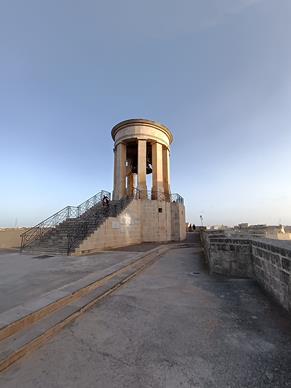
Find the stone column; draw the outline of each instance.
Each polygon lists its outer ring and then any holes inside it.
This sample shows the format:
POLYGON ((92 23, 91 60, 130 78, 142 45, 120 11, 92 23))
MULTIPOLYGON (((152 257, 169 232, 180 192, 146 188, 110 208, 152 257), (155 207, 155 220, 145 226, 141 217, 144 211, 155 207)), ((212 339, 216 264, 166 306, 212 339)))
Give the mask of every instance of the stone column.
POLYGON ((118 199, 116 198, 117 194, 117 153, 116 146, 113 151, 114 151, 114 175, 113 192, 113 199, 118 199))
POLYGON ((134 175, 132 172, 129 176, 128 174, 128 195, 132 195, 134 191, 134 175))
POLYGON ((153 186, 152 191, 153 193, 152 198, 154 199, 158 199, 157 192, 163 193, 164 191, 163 176, 163 150, 162 145, 158 143, 154 143, 153 145, 152 143, 152 158, 153 176, 152 174, 153 186))
POLYGON ((167 194, 165 195, 170 194, 170 153, 168 148, 164 146, 163 149, 163 181, 164 193, 167 194))
POLYGON ((126 194, 126 144, 120 143, 116 146, 115 155, 116 155, 115 170, 115 175, 114 173, 115 178, 114 199, 117 200, 123 198, 126 194))
POLYGON ((147 196, 147 192, 146 194, 147 189, 146 178, 146 169, 147 145, 147 141, 145 140, 138 140, 138 188, 142 193, 141 192, 142 197, 140 198, 146 198, 147 196))

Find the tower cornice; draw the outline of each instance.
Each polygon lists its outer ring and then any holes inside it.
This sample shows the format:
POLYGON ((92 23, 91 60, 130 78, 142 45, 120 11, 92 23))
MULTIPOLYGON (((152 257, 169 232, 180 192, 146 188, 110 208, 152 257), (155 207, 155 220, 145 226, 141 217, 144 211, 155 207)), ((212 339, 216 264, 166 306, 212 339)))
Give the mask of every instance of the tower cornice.
POLYGON ((170 145, 173 141, 173 135, 172 133, 166 126, 155 121, 144 119, 130 119, 121 122, 116 125, 112 128, 111 134, 114 141, 116 136, 118 132, 124 128, 132 126, 136 126, 140 125, 147 126, 153 128, 155 128, 161 131, 167 135, 170 145))

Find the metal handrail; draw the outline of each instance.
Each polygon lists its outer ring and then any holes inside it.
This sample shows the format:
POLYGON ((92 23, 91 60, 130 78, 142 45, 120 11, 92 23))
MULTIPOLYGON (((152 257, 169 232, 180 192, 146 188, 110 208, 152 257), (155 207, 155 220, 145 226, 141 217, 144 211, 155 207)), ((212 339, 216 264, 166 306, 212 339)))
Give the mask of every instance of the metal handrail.
POLYGON ((78 218, 82 216, 89 210, 96 205, 101 202, 104 196, 107 196, 110 200, 111 194, 107 191, 102 190, 102 191, 96 194, 78 206, 68 206, 59 211, 38 224, 34 226, 22 234, 21 235, 21 250, 27 246, 33 241, 41 239, 45 235, 53 230, 59 225, 69 219, 74 219, 78 218))
POLYGON ((184 204, 184 198, 180 195, 176 193, 174 194, 167 193, 159 191, 155 191, 141 190, 135 188, 132 194, 133 198, 138 199, 154 200, 163 201, 167 202, 184 204))
POLYGON ((67 236, 68 241, 67 244, 67 255, 74 251, 79 245, 82 240, 83 240, 91 233, 109 217, 117 217, 123 209, 124 210, 133 198, 133 196, 128 196, 117 201, 111 202, 106 206, 103 205, 101 208, 99 208, 94 216, 90 215, 83 218, 75 225, 71 229, 67 236))

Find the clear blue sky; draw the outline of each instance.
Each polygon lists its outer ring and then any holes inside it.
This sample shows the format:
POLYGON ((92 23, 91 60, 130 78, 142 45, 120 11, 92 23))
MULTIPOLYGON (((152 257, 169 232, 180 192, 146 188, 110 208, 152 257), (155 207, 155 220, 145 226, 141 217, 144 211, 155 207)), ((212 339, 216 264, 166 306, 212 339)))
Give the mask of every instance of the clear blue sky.
POLYGON ((286 0, 57 0, 1 0, 0 7, 0 226, 26 225, 31 225, 69 204, 78 204, 101 189, 112 189, 113 147, 110 130, 119 121, 130 118, 148 118, 165 124, 174 132, 175 140, 172 149, 172 191, 185 196, 188 221, 198 223, 201 212, 207 224, 248 222, 291 225, 291 0, 286 0))

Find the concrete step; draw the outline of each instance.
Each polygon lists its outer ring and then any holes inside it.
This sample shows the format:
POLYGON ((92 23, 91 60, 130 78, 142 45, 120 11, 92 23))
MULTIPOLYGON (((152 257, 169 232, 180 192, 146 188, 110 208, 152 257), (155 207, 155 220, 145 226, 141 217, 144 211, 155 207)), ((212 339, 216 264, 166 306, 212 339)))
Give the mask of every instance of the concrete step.
POLYGON ((60 251, 58 252, 62 252, 66 250, 68 245, 67 244, 59 246, 57 246, 54 244, 48 245, 50 244, 42 244, 44 245, 36 246, 31 246, 27 247, 23 250, 24 252, 33 251, 38 252, 36 251, 52 250, 55 252, 60 251))
POLYGON ((67 250, 65 251, 56 251, 56 249, 48 250, 50 249, 40 248, 42 249, 30 250, 26 250, 25 249, 24 254, 34 255, 35 256, 39 256, 47 254, 54 256, 66 256, 67 254, 67 250))
MULTIPOLYGON (((20 308, 20 311, 26 311, 23 317, 19 319, 19 315, 15 310, 10 316, 10 323, 0 327, 0 372, 7 368, 26 354, 37 348, 43 344, 50 338, 98 302, 115 291, 147 267, 156 261, 160 255, 164 253, 172 247, 163 245, 145 253, 138 255, 136 259, 129 259, 126 264, 122 263, 106 270, 108 274, 92 282, 95 273, 88 276, 72 284, 50 293, 36 301, 30 308, 36 310, 28 312, 29 308, 20 308), (13 313, 17 320, 13 321, 13 313)), ((0 322, 9 321, 9 311, 7 316, 0 315, 0 322)))

